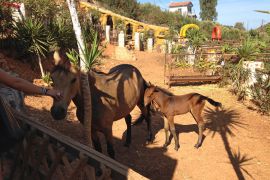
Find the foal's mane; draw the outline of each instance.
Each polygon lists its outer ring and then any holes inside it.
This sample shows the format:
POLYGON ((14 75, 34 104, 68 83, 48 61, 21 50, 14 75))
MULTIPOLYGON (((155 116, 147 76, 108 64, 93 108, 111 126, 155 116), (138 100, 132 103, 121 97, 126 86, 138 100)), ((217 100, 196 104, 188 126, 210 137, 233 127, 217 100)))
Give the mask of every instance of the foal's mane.
POLYGON ((157 90, 162 92, 169 96, 174 96, 174 94, 168 90, 164 88, 157 86, 156 87, 157 90))

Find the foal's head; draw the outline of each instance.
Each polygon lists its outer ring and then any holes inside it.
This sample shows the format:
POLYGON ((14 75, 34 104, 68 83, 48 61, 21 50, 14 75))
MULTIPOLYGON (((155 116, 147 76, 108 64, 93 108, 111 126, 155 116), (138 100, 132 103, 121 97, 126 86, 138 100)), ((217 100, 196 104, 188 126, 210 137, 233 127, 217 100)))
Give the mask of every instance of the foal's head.
POLYGON ((154 97, 154 92, 158 92, 157 88, 156 87, 156 86, 151 85, 145 90, 144 97, 144 105, 146 106, 148 105, 153 101, 154 97))
POLYGON ((174 96, 174 94, 166 89, 159 87, 160 86, 155 86, 150 83, 148 84, 150 84, 148 88, 145 90, 144 97, 144 102, 145 106, 146 106, 152 102, 155 98, 158 98, 163 97, 159 95, 164 94, 166 96, 174 96))
POLYGON ((79 70, 78 70, 73 66, 71 64, 69 60, 64 60, 64 59, 60 57, 59 53, 56 51, 54 54, 54 60, 55 66, 51 73, 51 77, 53 82, 53 87, 61 91, 63 97, 62 99, 58 101, 54 99, 53 104, 51 108, 51 114, 55 120, 60 120, 65 118, 67 113, 67 108, 71 101, 80 90, 80 75, 79 70))

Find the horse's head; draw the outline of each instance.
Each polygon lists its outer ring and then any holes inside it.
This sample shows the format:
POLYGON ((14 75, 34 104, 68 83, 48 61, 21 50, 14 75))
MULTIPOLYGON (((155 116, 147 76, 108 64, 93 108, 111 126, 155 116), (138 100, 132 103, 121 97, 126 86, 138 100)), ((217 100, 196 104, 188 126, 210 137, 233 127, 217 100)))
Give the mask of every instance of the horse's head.
POLYGON ((66 60, 60 56, 58 51, 54 51, 54 60, 55 66, 51 73, 51 77, 53 82, 53 87, 61 91, 63 98, 60 100, 55 100, 54 98, 53 104, 51 108, 51 114, 55 120, 60 120, 65 118, 67 113, 67 109, 71 101, 76 95, 76 94, 80 92, 80 73, 78 69, 71 64, 69 60, 66 60))
POLYGON ((147 88, 146 89, 144 95, 144 105, 146 106, 152 102, 154 98, 154 92, 157 92, 158 91, 156 87, 157 86, 155 86, 150 83, 150 86, 147 88))

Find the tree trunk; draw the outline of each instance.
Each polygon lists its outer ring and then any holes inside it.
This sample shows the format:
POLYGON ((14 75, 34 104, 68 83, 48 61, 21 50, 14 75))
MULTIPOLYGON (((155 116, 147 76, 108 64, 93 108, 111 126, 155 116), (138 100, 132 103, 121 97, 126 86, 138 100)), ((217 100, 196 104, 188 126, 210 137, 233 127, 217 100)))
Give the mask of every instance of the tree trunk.
MULTIPOLYGON (((81 28, 76 9, 76 6, 74 0, 66 0, 70 13, 72 21, 73 27, 73 29, 75 33, 80 56, 80 64, 82 72, 81 80, 81 84, 83 96, 84 110, 84 124, 85 134, 87 141, 87 145, 91 147, 92 148, 93 147, 92 142, 91 134, 92 120, 92 105, 90 88, 88 80, 88 73, 85 64, 83 53, 85 50, 85 48, 81 28)), ((95 172, 93 168, 91 168, 91 172, 92 178, 90 179, 95 179, 95 172)))
POLYGON ((74 0, 66 0, 67 3, 69 8, 70 14, 72 19, 73 27, 76 36, 80 57, 80 64, 82 72, 82 80, 81 78, 82 83, 82 87, 84 103, 84 123, 88 145, 92 147, 91 130, 92 113, 91 94, 88 79, 88 73, 85 64, 83 53, 85 49, 82 33, 80 23, 78 17, 74 0))
POLYGON ((42 62, 40 55, 38 55, 38 62, 40 69, 42 77, 42 79, 45 75, 45 74, 43 67, 42 62))

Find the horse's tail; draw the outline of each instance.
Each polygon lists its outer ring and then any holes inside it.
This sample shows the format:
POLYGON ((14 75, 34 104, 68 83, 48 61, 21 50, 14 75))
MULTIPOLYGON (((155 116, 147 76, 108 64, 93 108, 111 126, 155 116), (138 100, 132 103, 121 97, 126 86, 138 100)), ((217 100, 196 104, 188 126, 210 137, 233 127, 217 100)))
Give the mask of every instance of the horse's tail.
MULTIPOLYGON (((139 117, 134 121, 133 120, 132 125, 137 125, 142 123, 143 121, 144 119, 145 121, 145 118, 143 114, 141 113, 139 117)), ((144 88, 143 93, 144 93, 147 88, 151 86, 150 85, 144 78, 143 80, 144 88)), ((144 99, 142 99, 142 103, 144 103, 143 100, 144 99)), ((143 94, 142 98, 143 98, 144 94, 143 94)), ((150 107, 145 107, 148 108, 150 107)), ((144 104, 143 105, 144 107, 144 104)))
POLYGON ((150 88, 150 83, 149 83, 144 79, 143 78, 144 84, 144 90, 146 90, 149 86, 150 88))
POLYGON ((214 100, 208 97, 201 95, 201 97, 205 100, 206 100, 212 105, 216 107, 222 107, 222 104, 221 103, 214 100))

